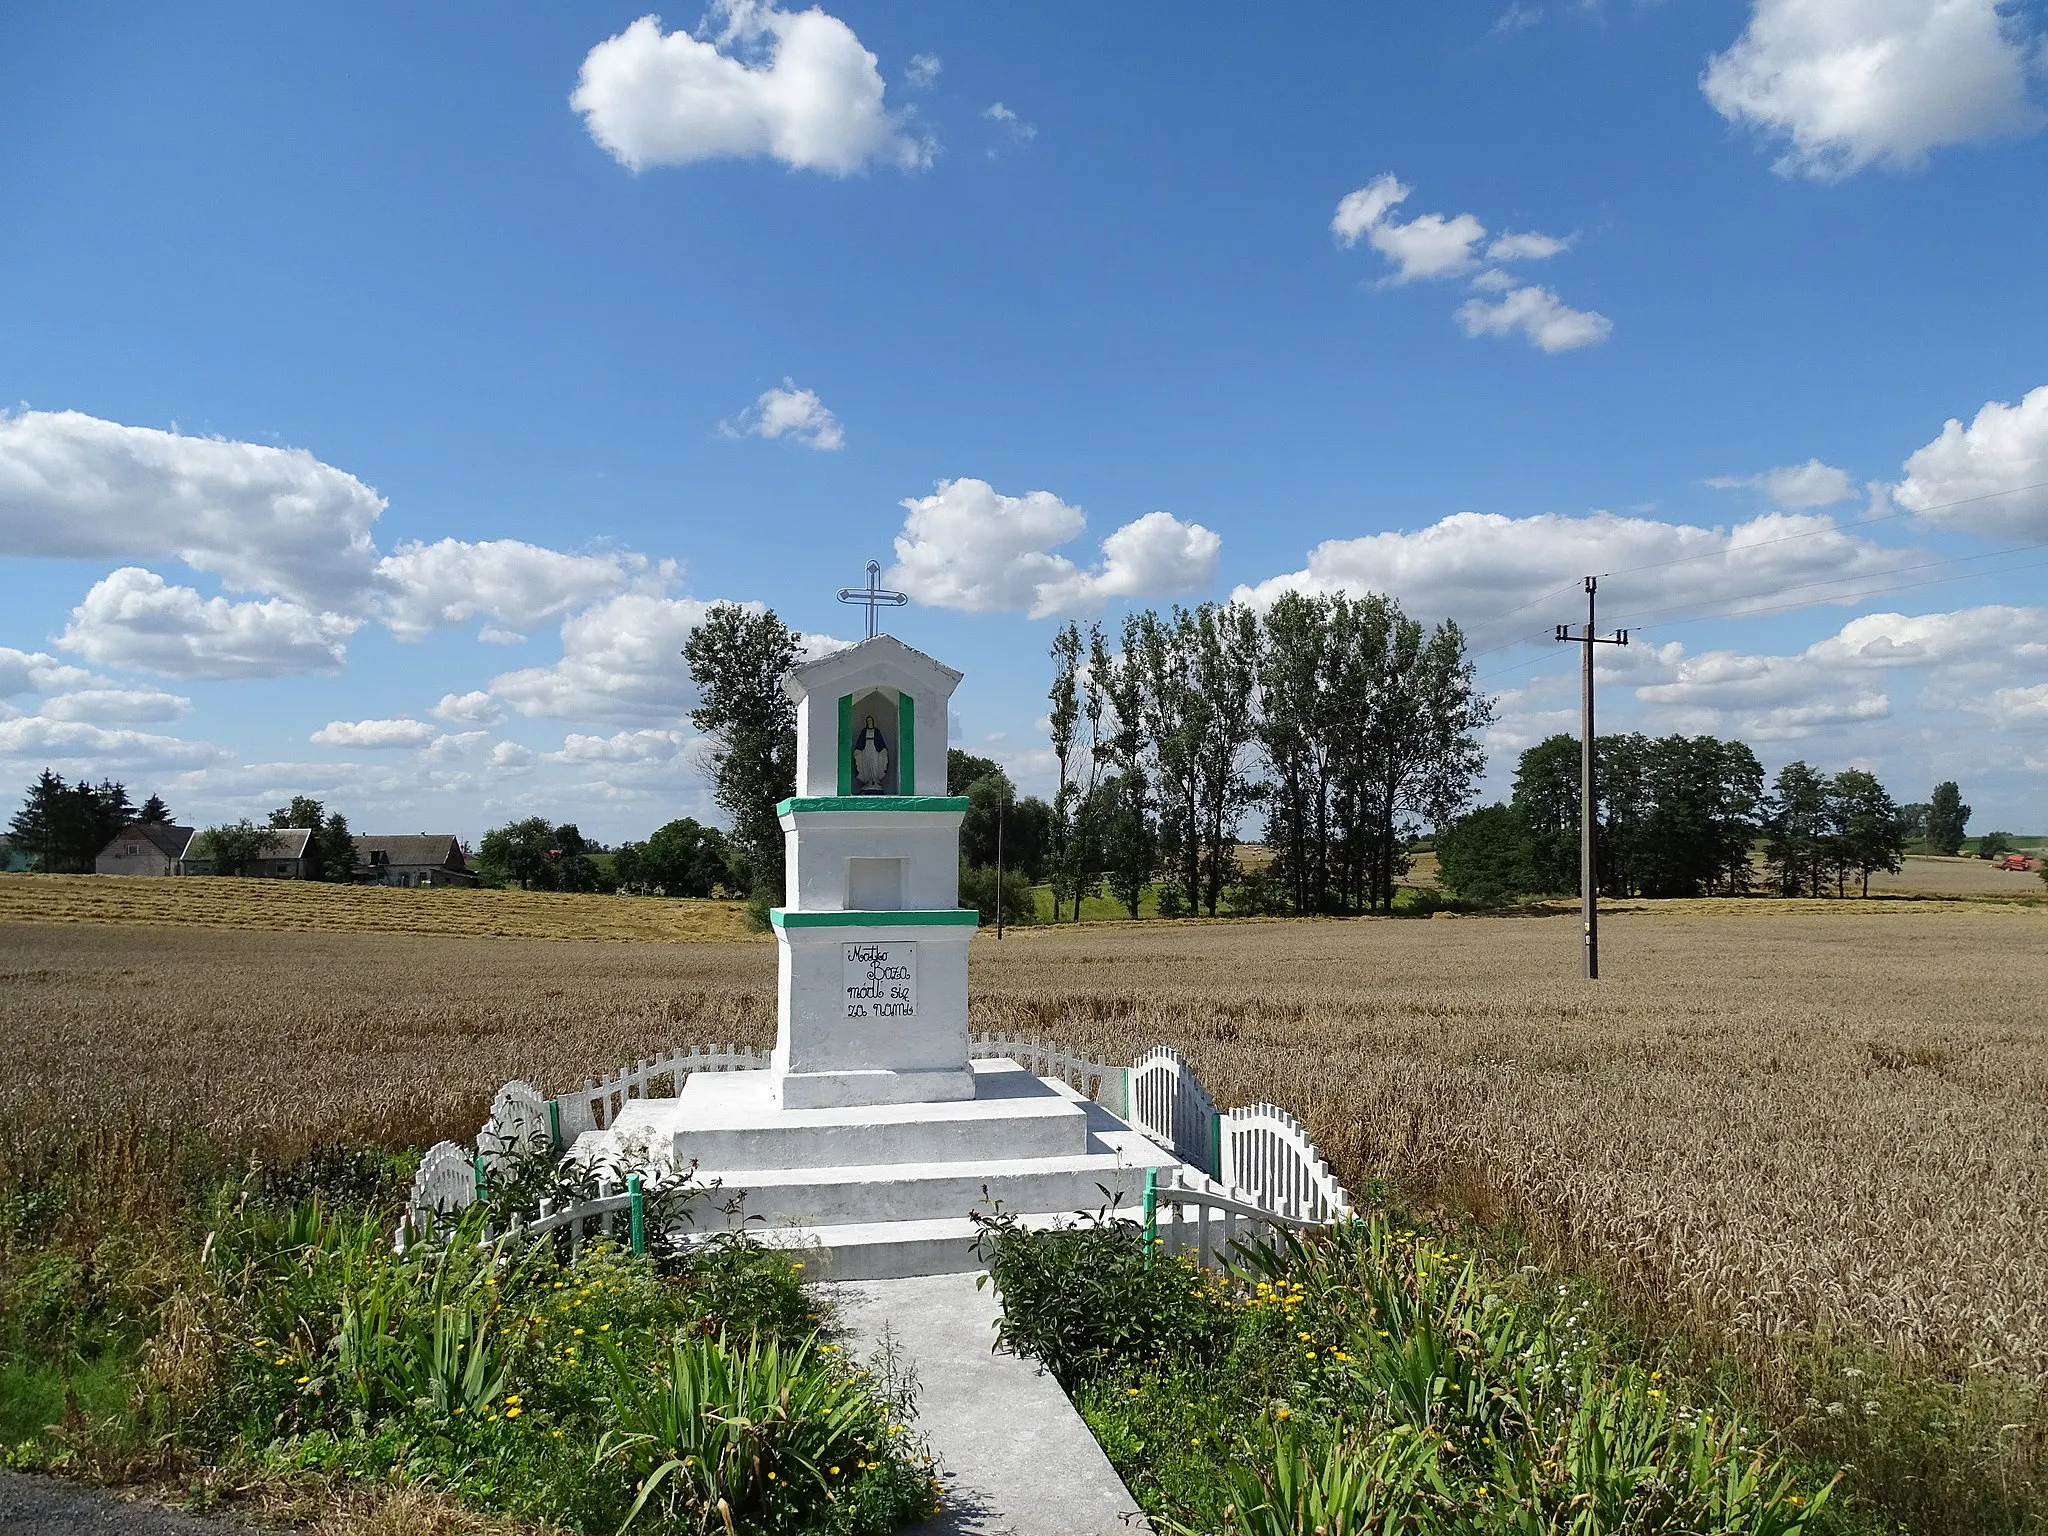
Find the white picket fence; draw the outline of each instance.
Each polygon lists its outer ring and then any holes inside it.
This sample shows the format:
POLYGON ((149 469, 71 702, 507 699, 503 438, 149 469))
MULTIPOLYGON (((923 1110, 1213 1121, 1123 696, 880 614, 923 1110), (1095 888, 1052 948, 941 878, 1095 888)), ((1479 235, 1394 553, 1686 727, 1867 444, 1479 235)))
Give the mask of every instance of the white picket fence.
POLYGON ((1260 1206, 1283 1214, 1287 1219, 1322 1225, 1351 1214, 1349 1196, 1298 1120, 1287 1111, 1267 1102, 1232 1109, 1220 1120, 1220 1182, 1234 1189, 1244 1191, 1260 1206))
MULTIPOLYGON (((1038 1075, 1059 1078, 1172 1152, 1182 1164, 1158 1193, 1171 1213, 1161 1229, 1172 1253, 1191 1248, 1210 1263, 1212 1223, 1225 1249, 1242 1221, 1300 1227, 1335 1221, 1351 1213, 1349 1196, 1296 1117, 1264 1102, 1221 1112, 1184 1058, 1168 1046, 1154 1047, 1127 1067, 1064 1049, 1040 1037, 980 1032, 971 1041, 974 1059, 1009 1058, 1038 1075)), ((520 1157, 566 1150, 582 1132, 609 1128, 632 1099, 678 1096, 691 1073, 766 1069, 770 1053, 731 1044, 661 1052, 550 1100, 524 1081, 508 1083, 497 1093, 474 1154, 451 1142, 438 1143, 423 1158, 396 1242, 399 1249, 432 1230, 436 1219, 474 1204, 486 1179, 520 1157)), ((629 1204, 625 1194, 604 1193, 559 1211, 545 1205, 532 1221, 514 1221, 514 1229, 530 1236, 570 1225, 573 1245, 580 1245, 587 1218, 600 1218, 609 1233, 611 1216, 629 1204)))
POLYGON ((406 1228, 420 1235, 430 1232, 437 1218, 463 1210, 477 1200, 479 1177, 478 1160, 467 1148, 444 1140, 429 1148, 417 1170, 399 1240, 402 1252, 406 1228))
POLYGON ((1056 1077, 1121 1118, 1127 1118, 1131 1069, 1102 1058, 1073 1054, 1040 1037, 978 1031, 971 1036, 970 1057, 982 1060, 1008 1058, 1040 1077, 1056 1077))
POLYGON ((1229 1190, 1186 1166, 1165 1170, 1149 1196, 1150 1211, 1144 1221, 1148 1237, 1157 1241, 1159 1251, 1169 1256, 1186 1255, 1201 1268, 1217 1269, 1236 1244, 1248 1244, 1285 1229, 1300 1229, 1322 1224, 1298 1214, 1276 1211, 1241 1190, 1229 1190))
POLYGON ((728 1043, 659 1053, 601 1078, 589 1078, 583 1088, 565 1092, 556 1101, 560 1120, 554 1134, 558 1145, 566 1148, 584 1131, 609 1129, 626 1102, 639 1098, 662 1098, 679 1096, 688 1077, 695 1073, 766 1069, 771 1053, 728 1043), (668 1091, 658 1094, 652 1089, 666 1078, 668 1091))
MULTIPOLYGON (((597 1176, 598 1193, 592 1197, 567 1203, 544 1197, 539 1201, 537 1214, 530 1220, 515 1212, 503 1232, 486 1227, 479 1236, 478 1247, 531 1241, 559 1229, 567 1229, 569 1254, 572 1261, 591 1238, 612 1239, 617 1218, 622 1213, 630 1217, 634 1206, 644 1201, 644 1195, 634 1188, 622 1188, 609 1172, 600 1170, 597 1176)), ((393 1250, 402 1255, 417 1242, 432 1240, 437 1217, 465 1208, 477 1199, 472 1166, 469 1198, 449 1207, 421 1208, 416 1184, 415 1201, 394 1233, 393 1250)), ((444 1141, 431 1150, 430 1157, 446 1148, 461 1158, 462 1149, 444 1141)))
POLYGON ((491 1111, 477 1138, 478 1157, 487 1173, 498 1173, 536 1154, 550 1152, 554 1145, 549 1101, 536 1089, 523 1081, 515 1080, 504 1085, 495 1096, 491 1111))
POLYGON ((1179 1052, 1162 1044, 1141 1055, 1130 1068, 1130 1123, 1167 1147, 1179 1159, 1213 1177, 1221 1175, 1219 1115, 1213 1100, 1179 1052))

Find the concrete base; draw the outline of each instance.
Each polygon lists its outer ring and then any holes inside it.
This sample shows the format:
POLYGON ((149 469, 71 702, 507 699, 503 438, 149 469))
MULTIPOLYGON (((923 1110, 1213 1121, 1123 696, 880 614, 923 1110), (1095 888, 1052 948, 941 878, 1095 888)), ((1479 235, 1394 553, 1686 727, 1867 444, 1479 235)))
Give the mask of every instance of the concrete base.
POLYGON ((921 1071, 861 1070, 781 1073, 774 1083, 781 1108, 794 1109, 895 1105, 969 1101, 976 1097, 976 1081, 971 1071, 965 1068, 921 1071))
POLYGON ((719 1204, 737 1198, 737 1210, 722 1218, 707 1200, 696 1203, 696 1230, 720 1221, 778 1246, 812 1250, 803 1260, 811 1278, 873 1279, 960 1272, 974 1267, 972 1212, 996 1205, 1036 1223, 1112 1207, 1134 1213, 1141 1204, 1146 1171, 1175 1165, 1171 1154, 1062 1082, 1041 1079, 1007 1060, 973 1062, 974 1099, 947 1103, 794 1110, 776 1105, 772 1071, 703 1074, 691 1078, 677 1099, 630 1101, 609 1131, 586 1133, 574 1150, 580 1160, 606 1159, 634 1146, 670 1155, 705 1184, 717 1182, 719 1204))
POLYGON ((622 1108, 611 1135, 670 1152, 679 1166, 726 1175, 761 1169, 830 1169, 874 1165, 968 1161, 1082 1155, 1087 1149, 1088 1117, 1079 1103, 1011 1063, 976 1062, 970 1079, 974 1096, 953 1101, 805 1108, 777 1103, 777 1075, 770 1070, 696 1074, 674 1100, 634 1100, 622 1108))

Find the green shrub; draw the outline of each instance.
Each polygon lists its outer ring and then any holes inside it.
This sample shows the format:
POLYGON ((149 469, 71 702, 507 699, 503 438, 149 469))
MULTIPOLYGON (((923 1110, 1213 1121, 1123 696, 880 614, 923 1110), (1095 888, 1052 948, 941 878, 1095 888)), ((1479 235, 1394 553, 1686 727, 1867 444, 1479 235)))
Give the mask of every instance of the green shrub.
POLYGON ((1003 1347, 1039 1360, 1070 1393, 1134 1355, 1195 1359, 1210 1356, 1228 1331, 1215 1297, 1186 1261, 1147 1257, 1141 1227, 1105 1212, 1088 1221, 1047 1230, 1033 1230, 999 1207, 991 1214, 975 1213, 977 1255, 988 1271, 977 1284, 993 1284, 1004 1304, 999 1333, 1003 1347))
POLYGON ((992 1233, 1005 1339, 1076 1384, 1076 1405, 1149 1514, 1171 1531, 1276 1536, 1283 1532, 1705 1532, 1792 1536, 1834 1516, 1832 1482, 1770 1443, 1719 1402, 1632 1361, 1589 1329, 1583 1309, 1523 1275, 1496 1272, 1427 1235, 1377 1218, 1242 1249, 1221 1278, 1159 1255, 1147 1267, 1135 1228, 1038 1233, 1012 1225, 992 1233), (1113 1331, 1089 1327, 1088 1318, 1107 1305, 1117 1316, 1113 1331))

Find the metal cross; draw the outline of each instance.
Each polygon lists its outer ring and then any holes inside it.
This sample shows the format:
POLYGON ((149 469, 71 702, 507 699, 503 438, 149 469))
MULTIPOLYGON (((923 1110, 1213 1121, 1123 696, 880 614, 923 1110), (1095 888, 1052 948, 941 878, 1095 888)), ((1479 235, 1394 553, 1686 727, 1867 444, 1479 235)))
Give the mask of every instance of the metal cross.
POLYGON ((865 566, 869 582, 865 588, 841 588, 836 599, 843 604, 862 605, 866 607, 867 638, 874 638, 877 633, 877 609, 884 606, 899 607, 906 605, 910 599, 907 593, 881 588, 878 583, 881 567, 877 561, 871 560, 865 566))

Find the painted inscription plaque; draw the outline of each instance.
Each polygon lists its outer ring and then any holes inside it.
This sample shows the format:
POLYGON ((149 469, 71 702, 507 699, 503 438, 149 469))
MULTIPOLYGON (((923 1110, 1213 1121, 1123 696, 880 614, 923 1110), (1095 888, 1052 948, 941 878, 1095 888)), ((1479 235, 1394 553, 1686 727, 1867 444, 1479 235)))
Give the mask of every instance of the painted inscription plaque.
POLYGON ((911 940, 882 943, 852 942, 843 944, 843 982, 846 1019, 903 1019, 916 1017, 917 969, 917 944, 911 940))

